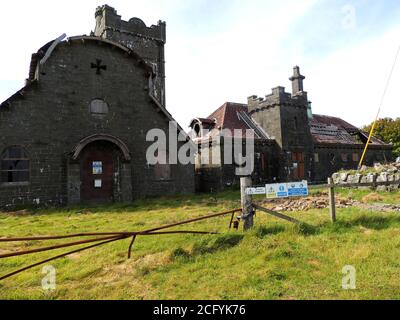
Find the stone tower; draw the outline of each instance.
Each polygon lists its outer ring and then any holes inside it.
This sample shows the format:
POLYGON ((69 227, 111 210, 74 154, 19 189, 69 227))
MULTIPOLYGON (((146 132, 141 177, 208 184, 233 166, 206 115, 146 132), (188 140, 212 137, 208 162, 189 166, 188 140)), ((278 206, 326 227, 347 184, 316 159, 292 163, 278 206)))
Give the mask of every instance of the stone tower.
POLYGON ((156 89, 154 94, 159 102, 165 107, 165 59, 164 46, 166 42, 166 23, 160 20, 157 25, 153 25, 148 28, 140 18, 132 18, 128 21, 124 21, 114 8, 106 5, 97 8, 95 13, 96 25, 94 35, 100 37, 119 43, 133 50, 137 53, 145 60, 152 65, 156 75, 155 84, 156 89))
MULTIPOLYGON (((286 173, 281 173, 289 179, 293 179, 293 173, 301 162, 301 167, 300 178, 309 178, 312 164, 313 148, 313 142, 310 129, 308 112, 309 108, 309 104, 307 94, 303 89, 303 80, 306 78, 300 74, 300 68, 296 66, 290 79, 292 82, 292 93, 286 93, 284 87, 277 87, 272 89, 272 94, 268 95, 264 98, 259 98, 255 96, 248 97, 248 110, 253 119, 271 136, 274 137, 282 152, 281 159, 285 166, 286 173)), ((295 179, 300 177, 295 174, 295 179)))

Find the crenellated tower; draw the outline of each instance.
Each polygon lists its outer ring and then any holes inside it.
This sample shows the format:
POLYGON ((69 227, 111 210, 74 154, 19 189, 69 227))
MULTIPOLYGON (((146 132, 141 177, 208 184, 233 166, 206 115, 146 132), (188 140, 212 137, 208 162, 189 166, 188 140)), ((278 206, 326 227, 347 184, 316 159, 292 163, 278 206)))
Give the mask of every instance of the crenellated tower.
POLYGON ((97 8, 95 13, 96 25, 94 35, 100 37, 119 43, 133 50, 137 53, 152 66, 154 71, 157 76, 155 80, 155 84, 156 88, 155 93, 157 100, 164 106, 166 105, 165 90, 165 53, 164 48, 166 41, 166 23, 160 20, 157 25, 153 25, 149 27, 139 18, 132 18, 128 21, 123 21, 115 9, 107 5, 104 5, 97 8))
POLYGON ((307 95, 303 88, 303 80, 306 78, 300 74, 300 70, 297 65, 293 71, 293 75, 290 79, 292 82, 292 93, 286 93, 284 87, 277 87, 272 89, 272 93, 262 98, 255 96, 248 97, 248 112, 252 117, 270 136, 274 137, 282 152, 282 160, 285 164, 286 172, 286 177, 294 179, 309 178, 309 174, 311 170, 313 151, 313 143, 309 123, 309 115, 310 105, 307 95))

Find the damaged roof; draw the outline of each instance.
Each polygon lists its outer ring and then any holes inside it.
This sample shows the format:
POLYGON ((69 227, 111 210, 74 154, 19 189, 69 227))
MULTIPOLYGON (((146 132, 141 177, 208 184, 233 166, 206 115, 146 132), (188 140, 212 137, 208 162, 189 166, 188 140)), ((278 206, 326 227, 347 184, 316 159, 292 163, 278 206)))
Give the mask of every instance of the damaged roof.
MULTIPOLYGON (((353 125, 340 118, 323 115, 314 114, 312 118, 309 122, 312 136, 314 140, 314 143, 322 143, 345 144, 356 144, 365 145, 368 140, 368 134, 362 131, 353 125)), ((370 144, 373 145, 389 145, 382 141, 372 136, 370 144)))
MULTIPOLYGON (((200 118, 194 119, 191 124, 191 128, 195 120, 202 122, 204 128, 208 128, 212 123, 210 136, 214 136, 218 134, 220 130, 225 129, 231 129, 229 130, 239 129, 240 133, 234 136, 243 137, 246 129, 252 129, 255 133, 255 138, 271 140, 272 139, 249 114, 247 104, 243 104, 227 102, 219 108, 208 117, 204 119, 200 118)), ((368 138, 368 134, 351 124, 340 118, 323 115, 314 114, 309 121, 310 128, 314 143, 321 144, 366 145, 368 138)), ((372 136, 370 145, 391 146, 372 136)))
POLYGON ((33 81, 35 78, 35 74, 37 66, 40 61, 45 55, 47 51, 54 42, 56 40, 52 40, 39 49, 37 52, 32 54, 30 66, 29 71, 29 75, 28 80, 33 81))

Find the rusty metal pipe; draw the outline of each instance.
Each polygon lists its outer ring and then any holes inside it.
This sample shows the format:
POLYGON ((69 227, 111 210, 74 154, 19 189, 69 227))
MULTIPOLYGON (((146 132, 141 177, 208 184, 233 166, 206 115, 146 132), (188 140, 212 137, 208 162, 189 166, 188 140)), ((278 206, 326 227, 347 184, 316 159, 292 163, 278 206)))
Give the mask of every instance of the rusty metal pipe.
POLYGON ((242 209, 235 209, 233 210, 232 210, 220 213, 213 214, 206 216, 201 217, 192 219, 177 223, 171 224, 164 226, 147 230, 141 232, 149 233, 150 232, 157 231, 181 225, 208 219, 211 218, 222 216, 229 214, 236 213, 234 212, 242 211, 242 209))
POLYGON ((132 258, 131 257, 132 247, 135 241, 137 236, 135 234, 132 238, 131 242, 128 249, 128 259, 132 258))
POLYGON ((219 234, 218 232, 214 232, 198 231, 167 231, 163 232, 159 232, 141 233, 137 233, 137 235, 145 236, 150 235, 160 235, 177 234, 200 234, 205 235, 210 234, 210 235, 214 234, 219 234))
POLYGON ((58 245, 29 250, 26 250, 17 252, 2 254, 0 255, 0 259, 5 258, 18 256, 25 255, 47 251, 74 246, 79 245, 106 240, 112 239, 116 237, 115 236, 111 236, 109 237, 100 238, 88 239, 90 240, 85 240, 69 243, 58 245))
POLYGON ((112 232, 108 233, 85 233, 75 234, 60 236, 52 236, 32 237, 8 238, 0 238, 0 242, 9 242, 28 241, 33 241, 52 240, 65 239, 78 237, 93 236, 104 236, 113 235, 117 236, 119 235, 132 234, 129 232, 112 232))
POLYGON ((1 255, 0 258, 4 258, 13 256, 22 255, 51 250, 88 243, 101 241, 103 242, 98 243, 62 254, 53 257, 17 270, 2 277, 0 277, 0 281, 22 272, 50 261, 64 257, 74 253, 80 252, 86 250, 109 243, 129 238, 129 237, 133 236, 130 248, 131 249, 135 238, 139 235, 155 235, 184 233, 199 234, 216 234, 212 232, 190 231, 177 231, 155 232, 157 231, 181 225, 204 220, 229 214, 233 214, 236 212, 242 211, 242 209, 235 209, 228 211, 209 215, 180 222, 138 232, 103 233, 83 233, 74 235, 58 236, 15 238, 6 238, 0 239, 0 242, 27 241, 36 240, 52 240, 93 235, 113 235, 109 237, 92 239, 60 245, 14 253, 1 255))
MULTIPOLYGON (((47 251, 79 245, 94 242, 115 238, 115 236, 109 236, 111 237, 97 238, 69 243, 60 245, 56 245, 52 246, 29 250, 22 251, 4 254, 0 254, 0 259, 5 258, 25 255, 47 251)), ((217 234, 212 232, 190 231, 170 231, 166 232, 142 233, 123 233, 116 236, 124 236, 128 237, 131 236, 135 237, 139 235, 156 235, 179 234, 217 234)))
POLYGON ((10 242, 33 241, 56 240, 58 240, 78 237, 93 236, 119 236, 121 235, 132 236, 136 234, 139 235, 149 235, 178 233, 209 234, 218 234, 213 232, 191 231, 175 231, 167 232, 149 233, 145 231, 139 232, 128 232, 94 233, 85 233, 77 234, 62 236, 58 236, 36 237, 14 238, 0 238, 0 242, 10 242))
POLYGON ((82 248, 62 254, 55 256, 50 258, 17 270, 13 272, 0 277, 0 281, 27 270, 46 263, 69 255, 93 248, 99 246, 127 238, 126 236, 122 237, 122 236, 102 242, 98 243, 82 248))
POLYGON ((231 229, 234 218, 235 212, 233 212, 231 218, 229 226, 229 229, 231 229))
POLYGON ((175 226, 186 224, 203 220, 211 218, 225 215, 237 212, 242 211, 242 209, 235 209, 233 210, 224 212, 210 215, 189 220, 156 228, 139 232, 121 232, 99 233, 83 233, 61 236, 55 236, 33 237, 9 238, 0 238, 0 242, 8 242, 29 241, 52 240, 72 238, 76 237, 93 236, 99 236, 116 235, 114 236, 123 235, 132 236, 135 234, 140 234, 147 233, 164 229, 169 228, 175 226))

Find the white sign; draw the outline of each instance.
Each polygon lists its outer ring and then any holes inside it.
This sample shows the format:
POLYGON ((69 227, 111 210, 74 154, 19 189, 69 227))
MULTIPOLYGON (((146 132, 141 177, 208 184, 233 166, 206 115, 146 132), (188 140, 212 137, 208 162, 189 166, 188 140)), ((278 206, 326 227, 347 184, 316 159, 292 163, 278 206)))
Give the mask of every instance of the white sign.
POLYGON ((309 195, 308 188, 308 183, 307 181, 303 181, 301 182, 297 182, 289 183, 287 184, 288 188, 288 193, 289 197, 296 197, 307 196, 309 195))
POLYGON ((262 195, 266 193, 266 188, 264 187, 258 187, 256 188, 247 188, 246 190, 246 194, 249 195, 260 195, 260 194, 262 195))
POLYGON ((96 188, 101 188, 102 186, 102 180, 100 179, 96 179, 94 182, 95 189, 96 188))
POLYGON ((277 184, 270 184, 266 185, 266 192, 267 198, 286 198, 288 197, 288 193, 287 184, 285 183, 281 183, 277 184))
POLYGON ((280 183, 272 184, 268 184, 264 187, 260 187, 248 188, 246 190, 246 195, 253 195, 266 194, 267 198, 272 199, 279 198, 298 197, 307 196, 309 195, 308 186, 308 181, 301 181, 303 182, 280 183))

